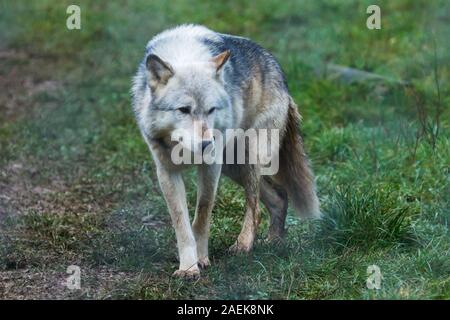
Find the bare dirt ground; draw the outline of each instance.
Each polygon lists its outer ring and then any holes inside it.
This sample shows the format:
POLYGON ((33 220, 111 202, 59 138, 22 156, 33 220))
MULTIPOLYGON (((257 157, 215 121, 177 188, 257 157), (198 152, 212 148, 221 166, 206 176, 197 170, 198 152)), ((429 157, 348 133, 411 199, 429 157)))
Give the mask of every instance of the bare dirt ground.
MULTIPOLYGON (((14 219, 28 212, 57 214, 62 215, 75 212, 96 212, 100 206, 108 206, 91 201, 85 202, 79 201, 79 189, 70 185, 55 173, 51 178, 44 181, 36 181, 35 177, 40 169, 33 166, 33 159, 16 159, 0 166, 0 242, 7 238, 24 237, 21 230, 11 230, 7 223, 7 219, 14 219)), ((20 262, 22 258, 16 259, 23 253, 13 252, 10 258, 12 262, 9 270, 0 271, 0 299, 70 299, 85 298, 108 299, 119 283, 123 283, 134 275, 98 267, 82 270, 83 278, 81 290, 69 290, 66 285, 66 280, 69 275, 63 270, 52 270, 48 268, 42 271, 20 262)), ((33 56, 25 52, 3 49, 0 53, 0 86, 2 90, 0 97, 0 127, 14 122, 32 118, 38 112, 36 98, 40 94, 57 95, 64 84, 54 79, 48 70, 53 70, 49 65, 55 62, 48 57, 33 56)), ((49 104, 45 107, 52 108, 57 106, 49 104)))
MULTIPOLYGON (((0 96, 0 125, 7 125, 26 117, 31 117, 36 107, 35 99, 37 95, 44 93, 50 95, 56 95, 62 86, 61 82, 54 80, 49 72, 52 61, 49 57, 41 56, 34 56, 26 52, 9 49, 0 49, 0 86, 3 92, 0 96)), ((18 161, 8 162, 0 168, 0 223, 9 215, 19 214, 27 209, 43 209, 52 206, 48 198, 52 193, 64 191, 66 187, 61 179, 54 176, 50 184, 38 185, 32 181, 38 169, 30 165, 29 158, 18 161)))
POLYGON ((80 284, 81 289, 70 290, 67 286, 67 279, 70 275, 62 271, 31 271, 27 269, 0 272, 0 299, 23 299, 32 300, 55 299, 59 300, 64 299, 93 298, 91 299, 106 299, 110 298, 112 294, 117 295, 121 289, 117 289, 117 282, 126 283, 134 274, 113 271, 106 268, 97 268, 95 269, 82 269, 82 280, 80 284))
POLYGON ((51 61, 51 57, 39 56, 34 56, 25 52, 7 49, 0 50, 0 86, 2 90, 0 97, 0 121, 4 122, 14 121, 23 116, 32 112, 34 105, 32 98, 41 93, 52 94, 56 94, 61 87, 61 83, 51 78, 48 66, 51 61))

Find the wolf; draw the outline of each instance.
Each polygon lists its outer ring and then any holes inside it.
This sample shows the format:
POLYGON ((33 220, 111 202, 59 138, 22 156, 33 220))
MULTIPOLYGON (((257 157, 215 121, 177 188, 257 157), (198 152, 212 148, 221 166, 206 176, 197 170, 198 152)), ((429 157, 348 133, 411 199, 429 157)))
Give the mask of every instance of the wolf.
POLYGON ((144 58, 139 66, 132 85, 132 104, 138 126, 154 160, 159 184, 165 199, 175 232, 179 257, 179 267, 173 275, 189 278, 198 277, 201 269, 209 266, 208 243, 212 213, 220 176, 226 175, 244 188, 246 204, 241 232, 229 250, 235 253, 246 253, 252 249, 261 219, 260 201, 270 213, 268 240, 282 239, 285 232, 285 223, 289 199, 294 209, 302 216, 316 218, 321 215, 314 176, 305 153, 299 127, 301 119, 297 107, 289 93, 285 77, 274 56, 257 44, 247 38, 219 33, 199 25, 182 25, 162 32, 151 39, 146 46, 144 58), (181 129, 186 133, 182 138, 197 142, 189 144, 189 152, 199 153, 216 144, 210 130, 222 132, 228 129, 270 129, 279 132, 281 142, 270 144, 271 156, 279 158, 279 171, 270 176, 261 174, 261 166, 256 163, 229 163, 195 164, 198 182, 195 215, 191 226, 182 174, 191 164, 175 164, 172 160, 171 151, 182 139, 174 141, 173 132, 181 129))

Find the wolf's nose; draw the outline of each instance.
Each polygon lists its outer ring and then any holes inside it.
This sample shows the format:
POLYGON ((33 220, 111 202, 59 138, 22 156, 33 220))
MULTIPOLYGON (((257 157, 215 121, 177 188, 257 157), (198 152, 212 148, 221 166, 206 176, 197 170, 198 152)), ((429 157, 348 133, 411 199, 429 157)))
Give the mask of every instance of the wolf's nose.
POLYGON ((208 140, 206 141, 202 141, 201 146, 202 144, 202 153, 206 148, 206 147, 210 145, 212 141, 208 140))

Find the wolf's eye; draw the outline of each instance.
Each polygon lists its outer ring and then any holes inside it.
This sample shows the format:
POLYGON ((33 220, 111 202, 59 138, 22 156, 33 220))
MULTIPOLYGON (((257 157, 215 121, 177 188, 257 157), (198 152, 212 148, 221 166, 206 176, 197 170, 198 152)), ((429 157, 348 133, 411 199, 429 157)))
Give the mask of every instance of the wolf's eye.
POLYGON ((185 107, 181 107, 177 109, 179 111, 184 114, 190 114, 191 110, 191 107, 189 106, 183 106, 185 107))
POLYGON ((211 108, 208 112, 209 115, 213 113, 216 109, 214 106, 213 108, 211 108))

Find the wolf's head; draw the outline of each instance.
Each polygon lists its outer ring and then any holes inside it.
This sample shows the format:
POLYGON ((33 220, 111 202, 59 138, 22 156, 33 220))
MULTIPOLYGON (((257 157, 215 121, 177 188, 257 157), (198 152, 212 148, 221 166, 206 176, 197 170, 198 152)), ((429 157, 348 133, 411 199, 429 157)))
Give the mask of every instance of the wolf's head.
POLYGON ((153 137, 166 140, 176 136, 183 146, 195 153, 201 153, 206 147, 214 145, 213 129, 221 130, 229 120, 231 104, 229 96, 224 88, 223 69, 230 55, 230 51, 225 51, 207 61, 184 65, 173 66, 156 55, 151 54, 146 58, 147 78, 152 96, 150 110, 153 119, 151 131, 153 137))

